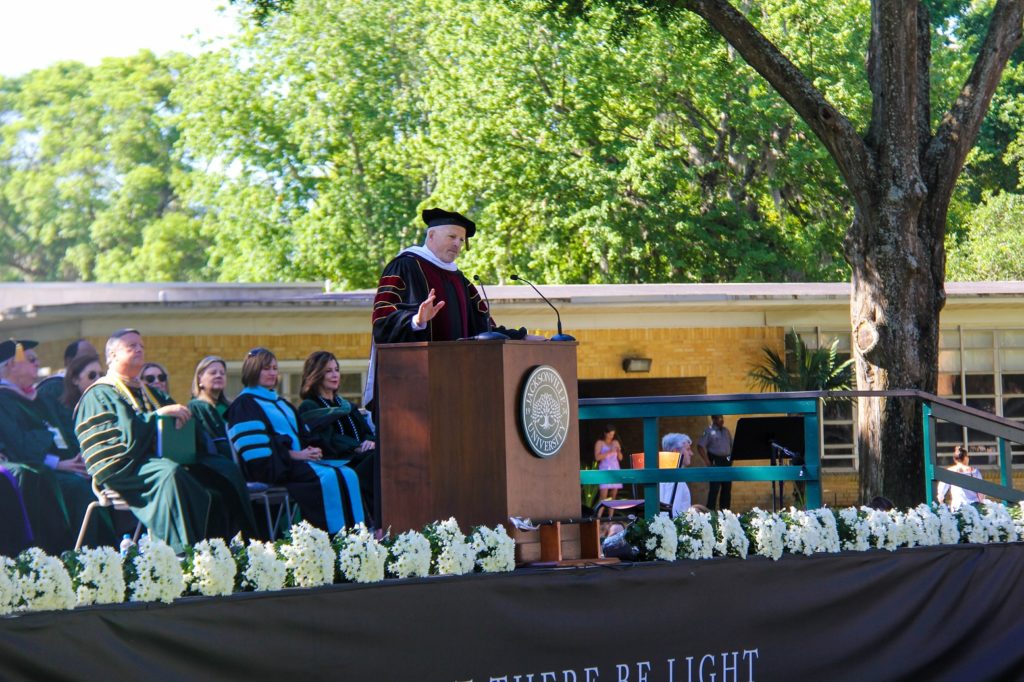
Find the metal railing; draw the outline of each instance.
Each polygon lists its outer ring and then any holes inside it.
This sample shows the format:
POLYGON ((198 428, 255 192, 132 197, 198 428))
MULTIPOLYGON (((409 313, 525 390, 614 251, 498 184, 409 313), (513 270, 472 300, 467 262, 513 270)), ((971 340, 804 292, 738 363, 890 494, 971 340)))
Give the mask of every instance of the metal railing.
POLYGON ((643 419, 644 468, 619 470, 581 470, 581 484, 621 483, 643 486, 645 517, 652 518, 659 510, 658 484, 664 482, 798 481, 805 483, 805 503, 809 509, 822 505, 821 470, 819 443, 820 413, 818 408, 820 400, 876 397, 913 399, 921 403, 923 423, 926 501, 932 503, 936 481, 941 481, 1010 502, 1024 501, 1024 493, 1013 488, 1010 442, 1024 445, 1024 426, 1019 423, 921 391, 890 391, 801 392, 715 395, 659 396, 579 399, 579 420, 643 419), (803 465, 709 467, 658 469, 660 442, 658 420, 665 417, 705 416, 713 414, 731 415, 784 414, 803 417, 805 450, 803 465), (939 419, 991 435, 997 439, 1001 485, 953 472, 936 465, 936 423, 939 419))

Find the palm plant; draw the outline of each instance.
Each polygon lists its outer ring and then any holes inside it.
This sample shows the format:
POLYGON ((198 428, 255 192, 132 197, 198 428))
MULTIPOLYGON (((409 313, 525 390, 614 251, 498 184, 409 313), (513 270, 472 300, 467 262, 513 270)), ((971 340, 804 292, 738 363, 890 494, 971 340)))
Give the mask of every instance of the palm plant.
POLYGON ((791 364, 787 364, 785 356, 781 356, 769 347, 763 347, 762 361, 752 367, 748 374, 748 380, 755 389, 766 392, 771 391, 785 392, 796 391, 824 391, 849 390, 852 377, 852 358, 840 362, 838 355, 839 339, 834 339, 828 347, 824 346, 810 350, 794 328, 787 336, 787 345, 793 348, 793 360, 791 364))

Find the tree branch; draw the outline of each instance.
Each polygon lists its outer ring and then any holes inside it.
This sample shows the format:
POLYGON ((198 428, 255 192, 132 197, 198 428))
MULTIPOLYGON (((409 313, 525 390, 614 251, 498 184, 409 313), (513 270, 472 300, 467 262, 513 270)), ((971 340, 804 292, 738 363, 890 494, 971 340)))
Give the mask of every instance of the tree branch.
POLYGON ((769 40, 726 0, 685 0, 684 6, 703 18, 735 48, 748 64, 769 82, 807 124, 832 155, 849 188, 854 195, 866 199, 869 186, 869 179, 873 174, 873 163, 867 148, 850 121, 833 106, 801 71, 769 40))
MULTIPOLYGON (((1008 60, 1022 40, 1022 18, 1024 14, 1024 0, 998 0, 989 22, 988 31, 972 70, 951 109, 944 115, 941 123, 925 152, 926 182, 932 196, 949 196, 970 150, 973 145, 1008 60)), ((938 228, 944 228, 945 220, 933 223, 938 228)))

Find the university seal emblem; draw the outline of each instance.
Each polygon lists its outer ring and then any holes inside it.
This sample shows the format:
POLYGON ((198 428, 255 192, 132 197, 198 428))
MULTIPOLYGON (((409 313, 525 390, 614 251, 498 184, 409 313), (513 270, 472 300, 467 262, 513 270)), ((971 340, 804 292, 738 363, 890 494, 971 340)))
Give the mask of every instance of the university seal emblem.
POLYGON ((531 370, 524 383, 520 408, 520 420, 526 442, 532 453, 539 457, 546 458, 558 453, 567 438, 570 421, 570 408, 566 387, 560 375, 552 366, 540 365, 531 370))

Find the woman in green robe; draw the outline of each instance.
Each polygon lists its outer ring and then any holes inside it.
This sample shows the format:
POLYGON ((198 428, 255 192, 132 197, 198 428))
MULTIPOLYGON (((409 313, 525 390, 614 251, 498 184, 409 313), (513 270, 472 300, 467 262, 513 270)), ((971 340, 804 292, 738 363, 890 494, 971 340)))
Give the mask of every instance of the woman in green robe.
POLYGON ((360 412, 338 394, 340 379, 340 370, 336 357, 327 351, 316 351, 307 358, 304 365, 301 387, 301 396, 303 400, 298 409, 300 415, 310 430, 309 442, 321 448, 324 458, 345 461, 347 466, 355 472, 359 482, 359 493, 366 512, 373 516, 376 491, 377 451, 373 433, 360 412))
POLYGON ((196 440, 197 464, 189 467, 190 472, 199 467, 205 467, 221 479, 221 486, 229 486, 232 491, 230 495, 225 493, 241 531, 247 537, 256 537, 256 524, 245 480, 232 454, 224 417, 229 406, 229 402, 224 394, 226 383, 226 363, 221 357, 209 356, 202 359, 196 367, 192 384, 192 399, 187 406, 196 422, 196 440))

